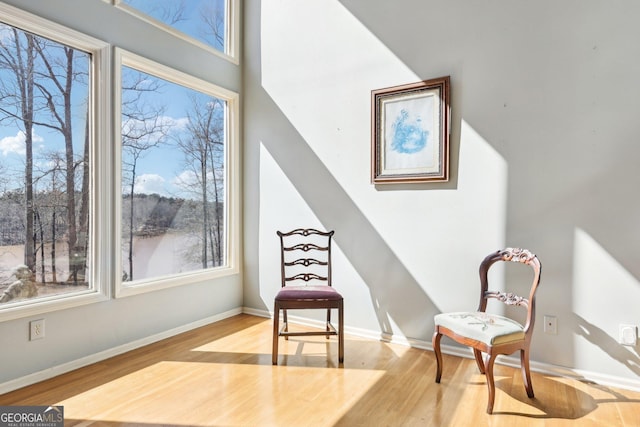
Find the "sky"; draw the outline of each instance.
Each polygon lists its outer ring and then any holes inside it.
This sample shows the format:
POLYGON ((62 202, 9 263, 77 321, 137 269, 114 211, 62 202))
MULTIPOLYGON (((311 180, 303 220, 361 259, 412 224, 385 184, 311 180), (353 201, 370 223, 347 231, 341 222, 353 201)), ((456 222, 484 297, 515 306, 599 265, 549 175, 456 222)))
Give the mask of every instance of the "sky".
MULTIPOLYGON (((207 44, 212 45, 210 37, 206 37, 206 30, 200 22, 200 14, 212 10, 224 11, 225 5, 225 0, 120 0, 120 2, 136 9, 194 38, 207 44), (177 10, 180 10, 180 19, 176 21, 175 18, 177 10)), ((224 46, 220 45, 213 45, 218 50, 224 51, 224 46)))
MULTIPOLYGON (((187 112, 193 115, 191 98, 195 97, 203 104, 207 104, 212 98, 211 96, 146 74, 140 74, 137 70, 126 69, 127 73, 141 76, 150 83, 155 82, 159 85, 158 90, 151 92, 145 92, 145 103, 166 106, 165 110, 159 121, 171 128, 164 143, 142 152, 137 164, 137 178, 134 188, 136 193, 155 193, 166 196, 189 198, 193 195, 184 189, 196 181, 196 177, 191 170, 185 168, 185 154, 173 144, 173 138, 180 137, 184 138, 188 135, 187 130, 188 121, 187 112)), ((138 125, 134 123, 130 125, 134 128, 138 125)), ((123 178, 123 186, 127 185, 123 178)), ((123 193, 129 189, 123 188, 123 193)), ((151 140, 158 140, 156 136, 151 140)))

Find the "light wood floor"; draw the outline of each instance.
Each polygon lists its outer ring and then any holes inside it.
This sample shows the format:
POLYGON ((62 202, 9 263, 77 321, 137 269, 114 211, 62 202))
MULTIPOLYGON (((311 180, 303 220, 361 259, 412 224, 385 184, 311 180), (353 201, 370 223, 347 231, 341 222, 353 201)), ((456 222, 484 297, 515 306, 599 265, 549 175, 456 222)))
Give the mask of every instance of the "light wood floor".
POLYGON ((485 413, 487 391, 483 376, 478 374, 474 361, 445 355, 442 384, 434 383, 435 359, 432 352, 347 336, 344 366, 337 367, 337 341, 323 338, 281 340, 279 366, 271 366, 271 320, 247 315, 239 315, 7 394, 0 395, 0 405, 64 405, 65 425, 122 426, 126 425, 209 426, 503 426, 640 426, 640 393, 537 374, 533 374, 534 400, 526 396, 519 370, 496 365, 496 398, 493 416, 485 413))

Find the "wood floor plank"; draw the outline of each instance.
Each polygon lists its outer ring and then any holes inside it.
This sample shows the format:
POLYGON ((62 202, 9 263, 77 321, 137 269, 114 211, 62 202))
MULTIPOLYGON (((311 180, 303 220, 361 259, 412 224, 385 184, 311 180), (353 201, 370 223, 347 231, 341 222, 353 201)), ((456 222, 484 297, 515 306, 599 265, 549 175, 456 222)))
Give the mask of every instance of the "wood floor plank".
POLYGON ((279 366, 271 366, 271 320, 247 315, 239 315, 162 341, 22 389, 0 396, 0 405, 65 405, 65 425, 76 426, 343 426, 488 426, 495 427, 540 426, 544 427, 581 426, 635 427, 640 425, 640 393, 534 373, 532 379, 536 398, 528 399, 519 370, 496 364, 496 397, 493 415, 486 415, 487 387, 473 360, 444 355, 444 367, 441 384, 435 384, 435 358, 432 352, 381 342, 346 336, 344 366, 337 364, 337 342, 320 337, 300 337, 281 340, 279 366))

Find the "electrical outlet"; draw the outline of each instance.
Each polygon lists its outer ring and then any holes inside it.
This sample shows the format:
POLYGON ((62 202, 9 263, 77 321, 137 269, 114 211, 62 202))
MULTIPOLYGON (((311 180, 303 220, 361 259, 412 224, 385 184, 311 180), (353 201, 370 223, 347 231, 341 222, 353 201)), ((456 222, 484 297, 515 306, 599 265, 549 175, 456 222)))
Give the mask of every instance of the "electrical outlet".
POLYGON ((631 325, 619 324, 619 343, 625 345, 632 346, 636 346, 637 342, 637 333, 638 333, 636 325, 631 325))
POLYGON ((37 319, 39 320, 34 320, 29 323, 30 327, 30 332, 29 337, 30 341, 41 339, 45 337, 45 319, 37 319))
POLYGON ((547 334, 553 335, 557 335, 558 330, 557 329, 557 319, 555 316, 545 315, 544 318, 544 332, 547 334))

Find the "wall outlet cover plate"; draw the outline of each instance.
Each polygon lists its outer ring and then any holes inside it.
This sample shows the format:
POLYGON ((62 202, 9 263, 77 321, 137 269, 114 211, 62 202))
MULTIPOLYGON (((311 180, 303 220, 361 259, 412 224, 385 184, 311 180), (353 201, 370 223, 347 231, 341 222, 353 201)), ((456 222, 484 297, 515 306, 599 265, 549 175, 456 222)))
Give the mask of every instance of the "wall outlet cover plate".
POLYGON ((632 346, 636 346, 637 342, 637 326, 633 325, 619 325, 619 343, 625 345, 632 346))

